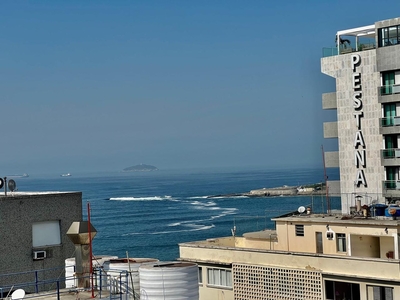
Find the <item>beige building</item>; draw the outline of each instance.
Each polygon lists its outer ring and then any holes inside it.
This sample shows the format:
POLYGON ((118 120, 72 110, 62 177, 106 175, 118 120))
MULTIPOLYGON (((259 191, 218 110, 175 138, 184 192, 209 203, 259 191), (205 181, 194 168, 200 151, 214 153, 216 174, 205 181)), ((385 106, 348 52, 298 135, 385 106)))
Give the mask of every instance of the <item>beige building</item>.
POLYGON ((195 262, 199 265, 199 278, 200 300, 223 299, 248 300, 274 299, 291 300, 295 299, 356 300, 383 300, 400 299, 400 254, 399 245, 400 223, 400 207, 395 206, 400 198, 400 125, 400 76, 400 17, 357 28, 337 32, 337 48, 324 48, 324 56, 321 60, 322 72, 336 79, 336 91, 322 95, 323 108, 337 110, 337 122, 324 123, 324 138, 338 138, 338 151, 324 153, 326 166, 339 168, 341 180, 336 182, 328 181, 328 192, 339 193, 341 198, 341 212, 318 215, 304 209, 290 215, 274 218, 275 229, 249 233, 240 236, 232 236, 180 244, 180 260, 195 262))
POLYGON ((304 213, 296 215, 273 219, 276 223, 276 230, 269 230, 244 234, 243 238, 234 236, 180 244, 180 260, 195 262, 199 265, 200 289, 200 299, 233 299, 237 300, 286 299, 312 299, 357 300, 400 299, 399 237, 400 221, 384 217, 364 217, 360 215, 317 215, 304 213))

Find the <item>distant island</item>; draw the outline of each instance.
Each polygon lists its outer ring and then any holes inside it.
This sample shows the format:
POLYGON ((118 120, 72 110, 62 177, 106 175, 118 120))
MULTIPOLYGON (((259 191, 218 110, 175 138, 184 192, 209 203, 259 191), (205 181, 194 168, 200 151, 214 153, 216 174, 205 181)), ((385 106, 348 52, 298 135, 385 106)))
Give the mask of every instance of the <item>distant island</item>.
POLYGON ((154 166, 150 165, 143 164, 139 164, 134 166, 128 167, 122 170, 125 172, 143 171, 154 171, 158 170, 158 168, 154 166))

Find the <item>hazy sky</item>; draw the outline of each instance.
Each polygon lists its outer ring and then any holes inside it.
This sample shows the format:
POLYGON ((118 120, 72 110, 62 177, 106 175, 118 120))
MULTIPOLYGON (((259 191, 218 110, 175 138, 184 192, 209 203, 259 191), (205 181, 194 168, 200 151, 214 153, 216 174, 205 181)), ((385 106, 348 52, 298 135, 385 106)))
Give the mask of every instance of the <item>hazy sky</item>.
POLYGON ((334 143, 323 140, 322 121, 334 121, 333 114, 322 110, 321 93, 334 91, 334 80, 319 72, 323 47, 334 46, 336 31, 373 24, 375 21, 399 17, 400 1, 385 1, 383 6, 376 1, 301 1, 297 0, 281 1, 165 1, 63 1, 49 0, 45 1, 0 1, 0 71, 1 137, 0 175, 23 173, 102 171, 119 171, 126 167, 141 163, 154 165, 161 169, 203 167, 286 167, 322 166, 321 144, 328 150, 334 150, 334 143))

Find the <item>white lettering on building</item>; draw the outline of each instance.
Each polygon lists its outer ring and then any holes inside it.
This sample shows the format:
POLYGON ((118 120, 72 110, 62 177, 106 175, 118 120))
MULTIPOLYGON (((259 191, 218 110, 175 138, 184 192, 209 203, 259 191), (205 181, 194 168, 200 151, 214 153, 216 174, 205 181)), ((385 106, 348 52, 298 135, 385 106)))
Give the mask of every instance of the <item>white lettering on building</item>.
POLYGON ((366 154, 365 149, 366 145, 363 137, 362 126, 363 113, 362 92, 362 77, 360 72, 357 72, 357 68, 361 65, 361 57, 357 54, 352 54, 351 57, 351 63, 353 74, 352 73, 353 100, 354 114, 357 131, 355 132, 354 147, 354 160, 357 170, 355 182, 356 186, 364 185, 366 188, 367 182, 365 176, 364 170, 366 167, 366 154))

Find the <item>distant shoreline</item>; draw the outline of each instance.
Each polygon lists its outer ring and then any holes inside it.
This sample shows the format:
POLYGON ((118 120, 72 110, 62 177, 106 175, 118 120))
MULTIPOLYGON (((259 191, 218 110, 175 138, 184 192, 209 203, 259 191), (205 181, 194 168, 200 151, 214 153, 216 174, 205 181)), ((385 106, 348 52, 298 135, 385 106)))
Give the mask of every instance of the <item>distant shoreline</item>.
POLYGON ((286 186, 270 188, 265 188, 254 190, 248 191, 250 192, 239 193, 221 194, 209 196, 206 198, 231 197, 242 197, 240 196, 249 197, 264 197, 287 196, 297 196, 320 195, 325 195, 326 191, 324 183, 321 189, 321 184, 315 184, 307 187, 301 186, 286 186))

